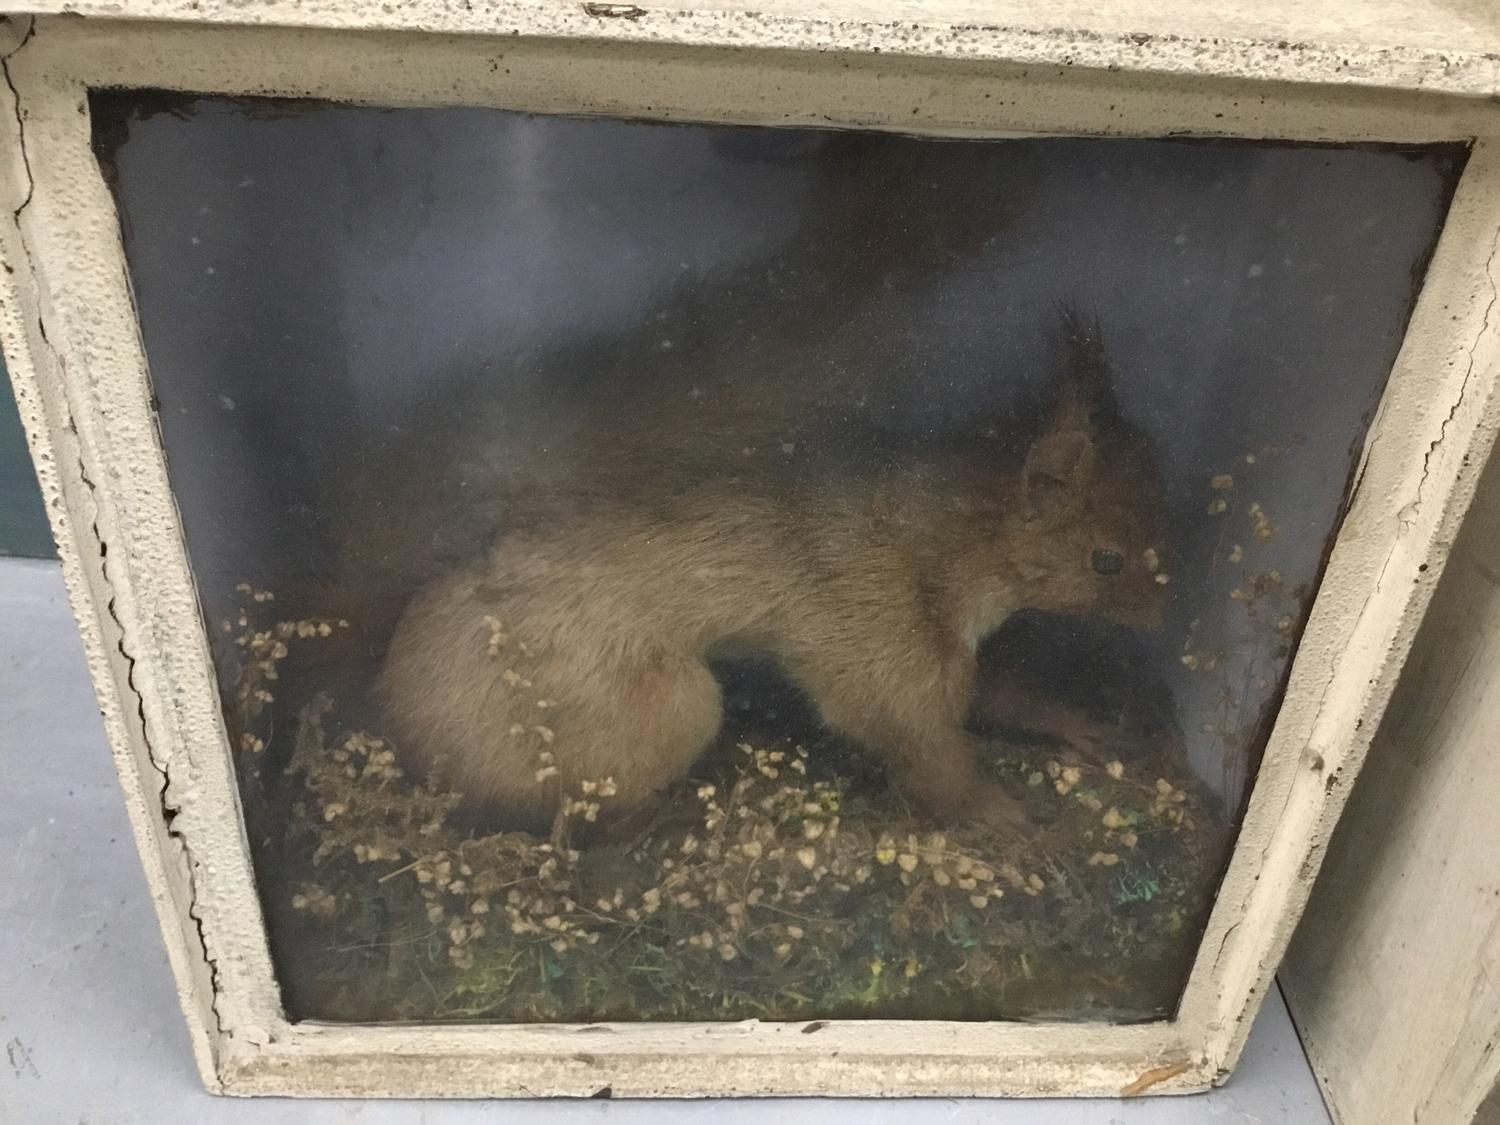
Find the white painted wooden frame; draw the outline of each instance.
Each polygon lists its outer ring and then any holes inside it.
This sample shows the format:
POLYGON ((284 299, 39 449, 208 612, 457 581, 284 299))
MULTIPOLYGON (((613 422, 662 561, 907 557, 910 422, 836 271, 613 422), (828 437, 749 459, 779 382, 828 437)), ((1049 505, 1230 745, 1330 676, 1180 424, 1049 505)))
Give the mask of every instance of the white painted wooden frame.
POLYGON ((764 0, 756 11, 650 11, 626 4, 420 2, 382 6, 347 0, 119 0, 33 5, 5 23, 0 115, 0 332, 204 1081, 224 1093, 404 1095, 697 1094, 1098 1094, 1197 1090, 1227 1077, 1296 921, 1336 816, 1392 689, 1500 419, 1500 272, 1500 27, 1469 27, 1440 0, 1278 0, 1216 12, 1182 0, 1122 0, 1102 19, 1071 3, 909 6, 870 19, 853 0, 764 0), (1236 848, 1176 1019, 1144 1025, 835 1021, 811 1037, 797 1023, 732 1023, 483 1026, 339 1026, 288 1022, 278 1000, 208 648, 160 448, 114 206, 90 147, 87 89, 98 85, 327 98, 386 105, 460 104, 716 122, 857 126, 949 135, 1204 135, 1339 141, 1474 141, 1470 159, 1361 462, 1351 506, 1306 630, 1236 848))
POLYGON ((1500 788, 1500 577, 1495 558, 1500 538, 1500 457, 1492 456, 1348 806, 1329 845, 1328 856, 1280 973, 1282 987, 1331 1113, 1340 1125, 1401 1121, 1414 1125, 1500 1125, 1500 820, 1495 807, 1500 788))

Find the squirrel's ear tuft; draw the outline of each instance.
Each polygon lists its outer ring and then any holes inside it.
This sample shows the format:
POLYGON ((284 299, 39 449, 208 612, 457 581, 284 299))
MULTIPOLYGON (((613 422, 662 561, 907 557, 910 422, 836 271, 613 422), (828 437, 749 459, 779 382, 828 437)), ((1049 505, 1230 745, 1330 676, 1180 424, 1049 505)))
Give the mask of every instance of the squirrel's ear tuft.
POLYGON ((1118 406, 1113 392, 1110 367, 1104 347, 1101 329, 1097 318, 1084 315, 1076 306, 1065 304, 1061 310, 1057 337, 1058 371, 1053 384, 1050 433, 1080 430, 1096 434, 1118 417, 1118 406))
POLYGON ((1030 518, 1050 518, 1073 506, 1091 485, 1098 469, 1098 451, 1103 430, 1117 418, 1115 401, 1110 383, 1110 372, 1097 321, 1084 316, 1072 305, 1062 308, 1058 335, 1059 371, 1053 383, 1046 426, 1026 452, 1022 481, 1030 518))

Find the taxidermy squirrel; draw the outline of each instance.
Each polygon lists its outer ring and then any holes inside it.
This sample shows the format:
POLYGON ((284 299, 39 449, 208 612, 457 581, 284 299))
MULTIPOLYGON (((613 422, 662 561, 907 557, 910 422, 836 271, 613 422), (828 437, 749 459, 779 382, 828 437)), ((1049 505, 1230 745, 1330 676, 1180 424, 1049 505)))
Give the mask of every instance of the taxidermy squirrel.
MULTIPOLYGON (((326 489, 309 505, 322 515, 320 535, 293 564, 297 577, 275 576, 278 604, 295 615, 346 619, 351 626, 295 658, 276 697, 278 729, 291 730, 313 691, 331 693, 349 722, 366 723, 367 695, 400 617, 416 591, 473 561, 514 528, 585 519, 627 504, 660 504, 684 483, 713 478, 722 490, 755 476, 762 492, 799 468, 812 472, 811 451, 883 445, 877 456, 907 457, 897 446, 915 429, 907 403, 919 387, 879 326, 879 296, 955 272, 1005 234, 1018 202, 1004 190, 1005 149, 860 132, 727 130, 712 138, 724 158, 764 160, 812 175, 795 237, 780 249, 739 264, 688 272, 650 294, 633 325, 573 332, 524 354, 500 354, 493 362, 437 370, 393 412, 330 433, 322 472, 297 471, 293 486, 308 475, 326 489)), ((963 404, 964 396, 921 396, 922 404, 963 404)), ((978 406, 985 419, 1003 413, 978 406)))
POLYGON ((505 531, 476 556, 423 584, 401 612, 378 681, 388 729, 402 750, 437 768, 440 778, 512 826, 541 828, 551 821, 563 794, 612 778, 615 811, 629 812, 684 775, 721 726, 720 688, 707 662, 744 653, 768 658, 811 699, 825 725, 864 746, 931 815, 945 821, 977 821, 1017 834, 1027 827, 1018 805, 979 772, 980 741, 965 729, 976 687, 976 650, 984 638, 1020 610, 1091 617, 1149 627, 1160 620, 1165 521, 1162 493, 1149 445, 1118 413, 1098 332, 1068 318, 1066 360, 1052 387, 1044 424, 1021 448, 992 435, 1016 432, 1005 418, 983 436, 912 443, 889 456, 812 455, 787 466, 714 473, 674 467, 675 451, 602 450, 599 465, 615 481, 598 496, 566 495, 553 481, 519 500, 505 531))

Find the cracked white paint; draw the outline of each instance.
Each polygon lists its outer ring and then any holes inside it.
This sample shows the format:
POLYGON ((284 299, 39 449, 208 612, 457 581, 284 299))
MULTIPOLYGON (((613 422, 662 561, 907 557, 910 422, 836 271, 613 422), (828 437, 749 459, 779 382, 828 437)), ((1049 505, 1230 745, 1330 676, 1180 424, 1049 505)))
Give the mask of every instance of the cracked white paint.
POLYGON ((1104 6, 1087 0, 902 0, 874 5, 865 0, 756 0, 735 4, 573 3, 524 0, 407 0, 399 4, 365 4, 339 0, 55 0, 23 4, 17 10, 108 18, 350 30, 373 29, 452 34, 525 36, 681 46, 744 46, 800 51, 833 51, 1200 76, 1417 89, 1485 98, 1500 92, 1500 14, 1484 0, 1222 0, 1121 0, 1104 6))
POLYGON ((1500 1087, 1500 971, 1500 904, 1495 857, 1500 838, 1493 797, 1500 791, 1500 756, 1495 755, 1495 732, 1500 721, 1500 576, 1494 568, 1495 543, 1500 541, 1500 460, 1492 456, 1361 779, 1329 848, 1329 865, 1322 873, 1281 975, 1312 1062, 1339 1122, 1404 1121, 1425 1125, 1494 1120, 1478 1107, 1500 1087))
POLYGON ((1307 3, 1225 13, 1223 37, 1204 13, 1173 4, 1127 3, 1096 25, 1084 9, 1057 8, 1061 30, 1021 26, 1041 9, 1010 5, 1015 21, 961 26, 960 7, 925 9, 909 24, 828 3, 806 12, 767 3, 750 15, 714 9, 601 15, 561 2, 451 6, 432 0, 380 9, 341 0, 288 4, 270 0, 58 4, 90 18, 41 19, 9 26, 0 132, 0 328, 132 816, 206 1081, 233 1093, 494 1094, 880 1093, 1105 1094, 1171 1072, 1148 1092, 1183 1092, 1221 1079, 1232 1068, 1306 895, 1318 858, 1388 696, 1498 424, 1495 246, 1500 235, 1500 161, 1488 139, 1500 135, 1495 21, 1445 3, 1307 3), (378 104, 454 104, 767 124, 861 125, 938 134, 1189 134, 1306 139, 1428 141, 1479 138, 1365 451, 1354 499, 1305 634, 1237 847, 1176 1021, 1132 1026, 833 1020, 812 1036, 793 1023, 408 1028, 290 1025, 282 1015, 249 864, 212 669, 157 439, 113 207, 88 144, 88 84, 325 97, 378 104), (471 34, 361 36, 346 29, 375 27, 471 34), (1309 41, 1277 44, 1301 25, 1309 41))
POLYGON ((1457 397, 1424 456, 1414 499, 1399 514, 1404 529, 1413 522, 1428 478, 1431 459, 1446 438, 1448 427, 1463 407, 1470 380, 1474 373, 1476 362, 1476 353, 1483 341, 1492 335, 1491 318, 1500 300, 1500 284, 1497 284, 1494 271, 1496 258, 1500 255, 1500 234, 1492 244, 1487 262, 1490 291, 1489 301, 1484 310, 1479 331, 1479 337, 1467 353, 1467 364, 1457 397))

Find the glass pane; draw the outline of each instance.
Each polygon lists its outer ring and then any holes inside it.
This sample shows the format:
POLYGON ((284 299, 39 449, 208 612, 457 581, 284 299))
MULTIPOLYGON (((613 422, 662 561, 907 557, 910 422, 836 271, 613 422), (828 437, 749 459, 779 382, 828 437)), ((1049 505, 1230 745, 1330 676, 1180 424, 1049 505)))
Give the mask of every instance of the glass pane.
POLYGON ((168 465, 217 662, 275 959, 291 1015, 336 1020, 647 1020, 848 1017, 1147 1020, 1171 1015, 1191 964, 1378 401, 1465 155, 1461 150, 1110 139, 956 141, 873 134, 134 94, 94 97, 97 151, 118 199, 168 465))

